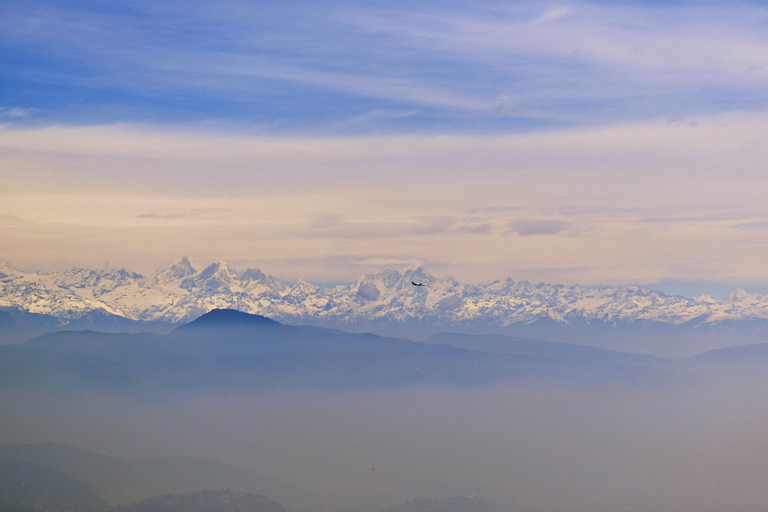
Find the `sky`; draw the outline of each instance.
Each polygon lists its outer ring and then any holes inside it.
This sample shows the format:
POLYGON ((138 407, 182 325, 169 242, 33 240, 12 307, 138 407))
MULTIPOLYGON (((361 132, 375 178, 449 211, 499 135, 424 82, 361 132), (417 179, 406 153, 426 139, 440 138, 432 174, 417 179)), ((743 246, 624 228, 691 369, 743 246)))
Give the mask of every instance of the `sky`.
POLYGON ((343 1, 7 1, 0 3, 0 256, 22 270, 119 267, 147 273, 187 255, 202 263, 223 260, 238 268, 255 267, 283 279, 327 283, 349 282, 368 272, 419 265, 435 275, 451 275, 467 284, 506 279, 585 285, 646 284, 671 292, 720 294, 735 287, 768 291, 768 9, 760 2, 617 1, 571 2, 343 1))

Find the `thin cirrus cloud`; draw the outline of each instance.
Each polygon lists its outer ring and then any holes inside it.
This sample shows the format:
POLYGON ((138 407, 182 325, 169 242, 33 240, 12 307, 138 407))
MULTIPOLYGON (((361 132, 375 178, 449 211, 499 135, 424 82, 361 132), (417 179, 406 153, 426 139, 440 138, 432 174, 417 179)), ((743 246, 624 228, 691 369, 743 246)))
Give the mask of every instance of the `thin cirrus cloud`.
POLYGON ((738 224, 734 226, 734 228, 743 229, 752 229, 765 230, 768 226, 768 221, 758 221, 754 222, 750 222, 738 224))
MULTIPOLYGON (((768 41, 760 24, 766 17, 766 10, 753 6, 697 7, 677 5, 648 7, 627 3, 610 6, 581 3, 570 8, 552 9, 536 18, 535 4, 525 3, 518 7, 487 15, 478 12, 416 13, 405 11, 385 17, 361 16, 360 23, 370 30, 388 34, 404 47, 428 51, 445 59, 483 64, 486 70, 492 69, 511 80, 519 103, 526 106, 519 113, 557 117, 565 112, 585 120, 590 114, 574 110, 576 101, 593 108, 597 104, 625 118, 643 114, 633 111, 632 102, 642 107, 647 115, 659 115, 659 108, 706 111, 727 105, 729 101, 727 89, 732 88, 731 97, 744 99, 745 94, 764 105, 761 92, 768 83, 768 41)), ((500 87, 499 82, 483 82, 488 87, 500 87)))
POLYGON ((714 5, 572 2, 559 6, 532 1, 509 4, 494 2, 448 5, 428 3, 416 4, 354 5, 341 1, 320 4, 228 2, 225 6, 201 3, 167 4, 139 1, 127 9, 83 3, 56 4, 9 1, 0 10, 0 46, 9 57, 1 61, 8 97, 16 98, 15 105, 4 105, 0 115, 18 122, 95 122, 148 119, 157 122, 221 121, 279 130, 330 129, 466 131, 568 125, 697 113, 717 113, 736 108, 768 107, 768 38, 762 29, 768 10, 749 4, 714 5), (409 113, 382 118, 381 112, 409 113))
POLYGON ((553 7, 532 22, 531 23, 535 25, 545 23, 559 19, 567 15, 571 12, 571 9, 567 7, 553 7))
MULTIPOLYGON (((753 219, 756 217, 761 217, 763 214, 757 211, 750 212, 749 211, 726 211, 699 213, 695 215, 687 215, 663 217, 641 217, 639 221, 645 223, 697 223, 718 222, 741 221, 748 219, 753 219)), ((747 225, 752 223, 743 223, 736 226, 747 225)))
POLYGON ((37 109, 16 107, 0 107, 0 117, 17 118, 25 118, 35 113, 37 109))
POLYGON ((142 219, 183 220, 190 219, 194 220, 213 219, 224 219, 231 210, 226 208, 194 208, 188 209, 171 208, 158 211, 147 212, 138 215, 135 217, 142 219))
POLYGON ((527 236, 546 235, 550 236, 557 235, 572 234, 575 226, 574 223, 568 221, 549 219, 536 219, 528 218, 526 219, 517 219, 508 223, 506 233, 507 235, 514 234, 520 236, 527 236))
MULTIPOLYGON (((503 65, 501 61, 515 56, 564 57, 577 61, 582 66, 597 65, 609 74, 608 79, 619 79, 622 72, 633 71, 643 74, 655 70, 670 70, 670 75, 655 75, 655 81, 671 83, 684 77, 688 86, 741 78, 745 83, 754 80, 766 81, 768 70, 764 68, 768 41, 760 26, 766 16, 766 10, 750 6, 720 8, 713 6, 694 8, 690 6, 646 7, 625 3, 609 7, 586 3, 577 4, 572 8, 557 8, 549 10, 536 19, 529 19, 536 4, 524 3, 524 7, 488 16, 477 13, 448 13, 440 15, 399 13, 385 21, 368 18, 365 22, 374 30, 392 33, 403 45, 418 46, 440 53, 470 60, 482 60, 498 66, 503 65)), ((524 78, 526 71, 558 71, 562 74, 571 70, 562 62, 543 61, 537 69, 513 69, 524 78)))
POLYGON ((329 214, 317 215, 310 226, 297 232, 297 236, 308 238, 321 238, 341 240, 348 239, 382 239, 416 237, 439 235, 462 235, 466 234, 487 235, 493 233, 493 224, 482 219, 474 218, 469 219, 445 216, 412 219, 407 222, 348 222, 343 216, 329 214))

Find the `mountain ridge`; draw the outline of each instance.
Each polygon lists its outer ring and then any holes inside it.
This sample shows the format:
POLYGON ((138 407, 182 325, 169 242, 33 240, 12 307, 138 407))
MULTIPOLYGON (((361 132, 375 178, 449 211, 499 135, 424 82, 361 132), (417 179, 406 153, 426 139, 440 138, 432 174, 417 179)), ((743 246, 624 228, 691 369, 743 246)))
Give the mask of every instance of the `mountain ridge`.
MULTIPOLYGON (((630 339, 692 337, 707 342, 700 351, 763 339, 768 333, 768 295, 750 294, 738 289, 722 301, 705 295, 693 298, 669 295, 640 286, 591 288, 516 281, 509 278, 486 285, 463 285, 450 276, 434 277, 419 266, 364 275, 351 283, 326 289, 301 280, 292 286, 257 269, 234 270, 224 261, 202 267, 186 257, 148 277, 126 270, 95 270, 74 268, 59 272, 24 273, 7 264, 0 268, 0 308, 49 316, 72 328, 98 321, 115 329, 166 332, 213 309, 231 309, 257 314, 288 324, 303 324, 423 340, 441 331, 489 334, 497 333, 591 344, 589 337, 595 334, 630 339), (142 324, 120 323, 119 317, 142 324), (425 287, 414 287, 411 282, 425 283, 425 287), (738 336, 738 343, 727 340, 738 336)), ((641 343, 635 351, 648 351, 641 343)))

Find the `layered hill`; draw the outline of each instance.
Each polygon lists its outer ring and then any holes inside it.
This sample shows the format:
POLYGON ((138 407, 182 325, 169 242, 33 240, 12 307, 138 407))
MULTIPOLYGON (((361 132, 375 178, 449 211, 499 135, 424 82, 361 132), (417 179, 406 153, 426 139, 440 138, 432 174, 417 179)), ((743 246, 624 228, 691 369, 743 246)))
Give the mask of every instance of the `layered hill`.
POLYGON ((0 510, 10 512, 105 512, 111 508, 108 503, 99 497, 92 489, 68 475, 41 465, 19 460, 0 460, 0 510))
POLYGON ((286 512, 285 508, 279 503, 259 494, 228 489, 216 490, 202 490, 195 492, 176 494, 165 494, 125 505, 114 507, 100 497, 88 486, 69 475, 69 471, 56 471, 46 466, 19 460, 0 461, 0 509, 4 512, 286 512))
POLYGON ((352 333, 314 326, 290 326, 259 316, 232 310, 214 310, 166 335, 64 331, 45 334, 22 343, 0 347, 0 387, 67 390, 88 389, 104 391, 138 390, 156 396, 162 393, 260 392, 275 389, 298 388, 380 388, 408 386, 418 384, 478 385, 510 380, 529 379, 601 385, 606 382, 627 384, 662 383, 677 379, 665 366, 646 356, 627 354, 620 356, 607 350, 594 356, 595 348, 575 346, 549 352, 532 348, 495 352, 465 349, 443 343, 429 344, 369 334, 352 333))

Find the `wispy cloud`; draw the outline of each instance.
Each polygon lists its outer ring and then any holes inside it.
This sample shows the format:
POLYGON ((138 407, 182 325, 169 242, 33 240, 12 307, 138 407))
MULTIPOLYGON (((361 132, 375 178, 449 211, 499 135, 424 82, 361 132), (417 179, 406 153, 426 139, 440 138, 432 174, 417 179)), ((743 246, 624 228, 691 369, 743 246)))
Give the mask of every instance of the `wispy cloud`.
POLYGON ((4 224, 18 226, 16 225, 21 225, 29 222, 19 216, 8 214, 0 214, 0 225, 4 224))
MULTIPOLYGON (((561 206, 553 208, 543 208, 542 213, 547 216, 557 215, 567 217, 628 217, 626 216, 636 217, 648 213, 646 208, 635 207, 607 206, 600 206, 592 204, 593 205, 567 206, 561 206)), ((563 198, 563 202, 574 201, 590 201, 590 198, 563 198)), ((606 202, 607 198, 591 199, 591 202, 606 202)))
POLYGON ((231 63, 230 67, 222 62, 227 57, 219 55, 202 60, 209 64, 213 71, 220 70, 231 76, 246 76, 268 78, 305 83, 346 93, 363 96, 386 99, 404 103, 439 106, 467 110, 490 111, 498 108, 499 104, 497 99, 484 100, 422 80, 393 76, 362 75, 355 73, 339 73, 294 67, 269 65, 271 63, 243 61, 231 63))
POLYGON ((343 131, 363 127, 373 132, 387 122, 387 129, 457 131, 515 129, 711 113, 768 106, 763 90, 768 84, 768 38, 762 28, 768 9, 752 4, 709 5, 573 2, 559 6, 539 1, 417 5, 398 1, 384 5, 312 4, 252 4, 236 0, 222 5, 134 2, 129 10, 107 5, 96 9, 86 4, 35 4, 11 2, 0 8, 0 39, 8 56, 4 88, 21 100, 0 114, 21 123, 27 117, 64 123, 123 119, 183 122, 214 120, 287 131, 322 127, 343 131), (37 107, 41 116, 28 116, 37 107))
MULTIPOLYGON (((735 211, 721 211, 719 212, 711 212, 701 213, 694 215, 667 216, 655 217, 644 217, 640 218, 640 222, 649 223, 699 223, 733 221, 738 221, 748 219, 753 219, 757 216, 761 215, 757 212, 735 211)), ((742 223, 738 225, 749 225, 755 223, 742 223)))
POLYGON ((30 116, 40 109, 33 108, 9 107, 0 107, 0 117, 19 118, 26 118, 30 116))
POLYGON ((555 7, 548 10, 538 18, 532 22, 534 24, 538 24, 545 23, 556 20, 562 18, 572 11, 567 7, 555 7))
POLYGON ((751 222, 736 224, 733 228, 742 229, 750 229, 765 230, 768 226, 768 221, 757 221, 755 222, 751 222))
POLYGON ((147 219, 177 220, 184 220, 191 219, 195 220, 210 219, 215 219, 219 220, 224 219, 231 210, 226 208, 194 208, 190 209, 172 208, 162 210, 144 213, 137 215, 136 218, 147 219))
POLYGON ((476 214, 477 213, 483 213, 490 214, 507 212, 514 211, 518 211, 524 208, 520 206, 487 206, 485 207, 474 207, 467 210, 470 213, 476 214))
POLYGON ((469 219, 446 216, 423 218, 415 218, 407 222, 349 222, 339 215, 326 215, 317 216, 311 226, 298 232, 296 236, 336 239, 380 239, 429 236, 436 235, 464 234, 487 235, 493 233, 493 227, 492 223, 477 219, 469 219))
POLYGON ((517 219, 507 224, 507 230, 504 234, 515 234, 519 236, 530 236, 543 235, 548 236, 568 234, 572 234, 576 224, 568 221, 548 219, 517 219))
MULTIPOLYGON (((766 11, 760 8, 741 6, 722 7, 658 6, 650 8, 625 3, 609 7, 588 3, 577 4, 572 8, 549 9, 533 21, 526 19, 534 3, 524 3, 520 8, 511 10, 505 15, 484 15, 480 12, 443 13, 436 15, 403 11, 382 19, 362 18, 370 28, 394 34, 403 44, 454 55, 463 59, 485 60, 497 66, 503 65, 500 59, 526 55, 542 58, 561 56, 583 65, 618 66, 625 71, 675 70, 680 73, 691 72, 685 76, 688 86, 726 79, 706 72, 731 72, 745 81, 768 78, 768 70, 761 71, 765 63, 768 39, 761 30, 760 20, 766 16, 766 11), (559 24, 547 25, 552 20, 561 20, 559 24)), ((565 74, 573 72, 566 62, 541 61, 537 70, 565 74)), ((605 78, 619 80, 621 71, 603 68, 610 75, 605 78)), ((674 73, 655 77, 660 81, 681 79, 674 73)), ((519 74, 534 70, 514 69, 519 74)))

